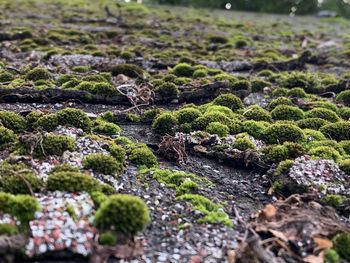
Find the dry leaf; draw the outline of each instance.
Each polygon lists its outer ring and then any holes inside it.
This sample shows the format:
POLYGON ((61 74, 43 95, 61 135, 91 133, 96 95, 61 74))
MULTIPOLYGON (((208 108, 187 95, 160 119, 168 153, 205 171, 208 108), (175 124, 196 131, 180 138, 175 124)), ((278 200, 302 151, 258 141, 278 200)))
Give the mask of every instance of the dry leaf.
POLYGON ((227 259, 228 263, 235 263, 235 257, 236 255, 234 250, 228 250, 227 253, 227 259))
POLYGON ((324 262, 324 258, 322 254, 318 256, 310 255, 308 256, 303 259, 305 261, 303 262, 310 263, 322 263, 324 262))
POLYGON ((314 241, 317 245, 317 249, 322 250, 328 249, 332 247, 333 245, 332 241, 328 239, 318 237, 314 237, 313 239, 314 241))
POLYGON ((276 206, 271 205, 273 204, 268 204, 268 206, 267 204, 263 210, 263 213, 266 219, 270 219, 275 216, 277 211, 275 207, 276 206))
POLYGON ((280 239, 285 242, 288 242, 288 239, 283 232, 275 230, 270 229, 269 232, 275 236, 276 237, 280 239))

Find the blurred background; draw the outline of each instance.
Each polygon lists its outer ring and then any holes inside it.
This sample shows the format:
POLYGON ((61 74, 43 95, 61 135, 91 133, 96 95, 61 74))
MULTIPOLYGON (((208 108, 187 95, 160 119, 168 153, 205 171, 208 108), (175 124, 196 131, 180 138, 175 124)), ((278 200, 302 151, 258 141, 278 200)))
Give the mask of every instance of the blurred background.
MULTIPOLYGON (((272 13, 295 15, 299 15, 316 14, 320 16, 342 16, 350 19, 350 0, 230 0, 159 0, 142 1, 160 4, 174 5, 191 6, 196 7, 217 8, 231 10, 236 10, 257 12, 272 13)), ((132 0, 125 0, 128 2, 132 0)))

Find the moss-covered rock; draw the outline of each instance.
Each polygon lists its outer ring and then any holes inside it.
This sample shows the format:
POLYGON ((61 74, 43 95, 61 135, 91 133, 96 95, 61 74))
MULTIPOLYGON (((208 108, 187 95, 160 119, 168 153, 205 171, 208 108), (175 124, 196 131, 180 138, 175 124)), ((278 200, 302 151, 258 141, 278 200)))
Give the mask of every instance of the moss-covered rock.
POLYGON ((61 125, 72 126, 77 128, 81 128, 85 131, 91 130, 90 129, 92 125, 92 122, 85 112, 79 109, 71 108, 67 108, 57 112, 56 114, 58 122, 61 125))
POLYGON ((243 116, 248 120, 263 121, 267 122, 271 122, 272 118, 270 113, 266 110, 257 105, 252 105, 254 106, 249 107, 244 111, 243 116))
POLYGON ((205 131, 211 134, 216 134, 220 137, 225 137, 229 134, 230 130, 228 126, 219 122, 210 122, 205 129, 205 131))
MULTIPOLYGON (((68 136, 51 134, 47 134, 49 135, 44 136, 41 143, 40 141, 36 146, 34 150, 34 155, 39 157, 51 155, 55 155, 60 156, 66 151, 74 151, 75 149, 75 141, 72 137, 68 136)), ((29 144, 27 147, 30 148, 29 144)))
POLYGON ((179 63, 181 64, 177 64, 173 69, 173 72, 176 76, 181 77, 192 77, 194 70, 192 66, 186 63, 179 63))
POLYGON ((106 121, 101 118, 96 119, 96 120, 92 129, 93 132, 97 134, 101 134, 111 136, 115 135, 121 132, 121 128, 116 124, 109 122, 106 121))
POLYGON ((344 140, 350 140, 350 122, 336 122, 338 123, 334 123, 328 124, 320 128, 320 131, 329 138, 332 139, 339 141, 344 140))
POLYGON ((168 113, 166 113, 168 112, 160 114, 157 118, 155 118, 152 124, 152 129, 156 134, 163 135, 170 134, 168 135, 173 135, 175 131, 177 123, 177 120, 174 114, 168 113))
POLYGON ((41 67, 37 67, 29 71, 26 75, 26 79, 29 80, 33 81, 42 80, 46 80, 50 79, 50 74, 46 68, 41 67))
POLYGON ((269 103, 268 108, 270 111, 276 108, 277 106, 282 105, 292 106, 293 104, 291 100, 291 99, 284 97, 279 97, 275 99, 274 99, 269 103))
POLYGON ((324 119, 320 118, 304 118, 306 119, 299 120, 297 123, 298 126, 303 129, 309 129, 318 130, 323 126, 324 126, 331 123, 330 122, 324 119))
POLYGON ((267 143, 272 144, 282 143, 287 141, 294 142, 304 142, 306 139, 305 135, 302 130, 298 126, 290 124, 278 123, 274 124, 273 124, 266 128, 263 138, 267 143))
POLYGON ((176 112, 175 114, 179 124, 190 123, 202 115, 202 114, 198 109, 190 107, 186 107, 177 111, 176 112))
POLYGON ((156 92, 164 99, 176 97, 178 95, 179 91, 177 87, 174 83, 169 82, 165 82, 157 87, 156 92))
POLYGON ((335 149, 331 147, 327 146, 320 146, 318 147, 312 148, 309 152, 310 155, 324 159, 331 159, 336 161, 342 158, 339 152, 335 149))
POLYGON ((296 121, 302 119, 304 116, 304 112, 300 109, 297 107, 286 105, 278 105, 271 111, 271 115, 274 120, 285 120, 296 121))
POLYGON ((157 165, 158 163, 156 156, 153 153, 146 145, 142 145, 139 147, 135 147, 135 148, 131 150, 131 152, 129 156, 130 161, 134 164, 138 166, 144 166, 148 168, 150 168, 157 165))
POLYGON ((107 154, 95 153, 97 154, 91 154, 86 157, 83 163, 85 169, 92 169, 94 172, 104 174, 114 175, 121 171, 123 166, 123 164, 119 162, 113 157, 111 155, 107 154))
POLYGON ((340 119, 337 114, 333 111, 328 109, 322 108, 315 108, 306 112, 305 115, 306 118, 318 118, 323 119, 329 122, 336 122, 340 120, 340 119))
POLYGON ((3 150, 9 146, 17 141, 17 137, 13 131, 4 127, 0 127, 0 150, 3 150))
POLYGON ((243 108, 243 102, 236 96, 232 94, 222 94, 213 100, 213 104, 215 105, 219 105, 227 107, 232 110, 235 111, 243 108))
POLYGON ((11 130, 15 133, 19 133, 23 132, 26 128, 26 122, 24 118, 18 114, 14 112, 3 110, 5 111, 0 111, 0 123, 5 127, 11 130))

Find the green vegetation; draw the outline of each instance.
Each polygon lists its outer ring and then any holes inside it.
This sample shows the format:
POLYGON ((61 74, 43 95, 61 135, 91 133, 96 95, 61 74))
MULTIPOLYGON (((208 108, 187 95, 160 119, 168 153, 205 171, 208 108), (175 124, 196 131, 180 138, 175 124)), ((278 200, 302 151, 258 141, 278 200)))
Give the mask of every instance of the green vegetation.
POLYGON ((105 174, 114 175, 122 171, 123 164, 121 163, 112 156, 108 154, 97 153, 95 154, 91 154, 86 157, 84 161, 84 168, 86 169, 90 169, 97 173, 105 174))

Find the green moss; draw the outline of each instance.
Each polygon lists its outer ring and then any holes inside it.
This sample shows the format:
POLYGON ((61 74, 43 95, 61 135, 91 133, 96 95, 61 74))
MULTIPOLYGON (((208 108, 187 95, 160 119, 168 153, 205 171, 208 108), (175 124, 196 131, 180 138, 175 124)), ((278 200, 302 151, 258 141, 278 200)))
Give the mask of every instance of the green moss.
POLYGON ((207 76, 208 72, 206 69, 199 69, 195 70, 193 74, 193 78, 203 78, 207 76))
POLYGON ((220 114, 224 114, 227 117, 231 119, 235 119, 240 118, 240 116, 232 111, 230 108, 224 106, 218 105, 212 105, 212 106, 209 104, 205 105, 201 105, 205 108, 200 108, 200 110, 204 110, 203 109, 205 110, 204 116, 205 115, 211 114, 216 112, 220 114))
POLYGON ((29 71, 26 75, 26 79, 32 81, 42 80, 46 80, 50 79, 50 74, 46 68, 41 67, 37 67, 29 71))
POLYGON ((131 152, 129 158, 132 163, 138 166, 144 166, 148 168, 150 168, 157 165, 158 163, 156 156, 153 153, 147 146, 140 146, 131 150, 131 152))
POLYGON ((113 175, 121 171, 123 166, 123 164, 119 162, 113 157, 111 155, 105 154, 95 153, 97 154, 91 154, 86 157, 83 163, 85 169, 91 169, 95 172, 97 173, 113 175))
POLYGON ((119 145, 112 141, 113 142, 109 142, 109 151, 112 156, 120 163, 123 164, 125 160, 125 157, 126 153, 122 146, 119 145))
POLYGON ((215 105, 219 105, 224 106, 234 111, 238 110, 243 108, 243 104, 241 100, 236 96, 232 94, 222 94, 213 100, 213 104, 215 105))
POLYGON ((333 249, 330 249, 326 250, 326 251, 324 255, 324 263, 338 263, 340 262, 340 258, 338 253, 333 249))
POLYGON ((235 133, 233 134, 239 133, 242 129, 241 122, 237 120, 232 120, 225 115, 224 113, 217 112, 213 111, 215 112, 209 112, 198 118, 193 122, 193 128, 196 130, 204 130, 210 123, 214 122, 218 122, 225 125, 229 127, 230 131, 230 133, 235 133))
POLYGON ((322 132, 316 130, 310 129, 303 129, 303 131, 307 138, 309 139, 319 141, 328 139, 321 133, 322 132))
POLYGON ((337 114, 333 111, 328 109, 322 108, 315 108, 306 112, 305 115, 306 118, 318 118, 323 119, 330 122, 336 122, 340 120, 340 119, 337 114))
POLYGON ((251 140, 247 134, 241 134, 237 135, 236 139, 232 145, 232 147, 241 151, 245 151, 251 149, 256 149, 256 146, 251 140))
POLYGON ((242 124, 243 132, 245 132, 257 139, 261 139, 263 137, 265 130, 269 125, 269 123, 265 122, 250 120, 246 121, 245 120, 242 124))
POLYGON ((334 194, 329 194, 331 195, 327 195, 321 199, 326 203, 331 206, 337 207, 341 205, 343 203, 344 199, 342 196, 334 194))
POLYGON ((294 161, 292 160, 284 160, 280 162, 274 173, 274 177, 276 178, 286 174, 289 173, 290 168, 294 165, 294 161))
POLYGON ((57 191, 78 192, 91 192, 99 190, 99 184, 97 180, 92 177, 88 175, 77 172, 55 172, 57 173, 50 174, 47 180, 47 187, 46 185, 48 191, 57 191))
POLYGON ((336 113, 338 112, 338 107, 333 103, 328 101, 324 101, 320 100, 321 101, 314 101, 310 102, 310 105, 315 108, 322 108, 330 110, 336 113))
POLYGON ((275 98, 284 97, 288 96, 289 89, 285 88, 275 88, 272 92, 272 96, 275 98))
POLYGON ((3 110, 4 111, 0 111, 0 122, 4 127, 9 129, 13 131, 15 133, 19 133, 23 132, 26 128, 26 122, 24 118, 18 114, 14 112, 3 110))
POLYGON ((209 36, 208 41, 211 43, 221 44, 225 44, 229 42, 229 39, 227 37, 218 35, 211 35, 213 36, 209 36))
POLYGON ((339 110, 339 115, 342 119, 346 120, 350 120, 350 108, 346 107, 344 107, 339 110))
POLYGON ((157 117, 154 120, 152 124, 152 129, 156 134, 163 135, 169 134, 170 135, 174 135, 176 124, 177 126, 177 120, 174 114, 168 113, 167 112, 161 114, 157 117))
POLYGON ((298 126, 303 129, 309 129, 316 130, 318 131, 321 127, 330 123, 330 122, 324 119, 320 118, 304 118, 306 119, 299 120, 297 123, 298 126))
POLYGON ((113 76, 118 76, 116 75, 122 74, 132 78, 142 77, 144 73, 143 69, 136 65, 132 64, 120 64, 113 67, 112 66, 111 72, 113 76))
POLYGON ((309 151, 309 153, 310 155, 324 159, 329 159, 337 161, 337 160, 341 159, 341 156, 339 152, 335 149, 331 147, 327 146, 321 146, 313 148, 309 151))
POLYGON ((302 119, 304 116, 304 112, 300 109, 297 107, 286 105, 278 105, 271 111, 271 115, 274 120, 287 120, 296 121, 302 119))
POLYGON ((16 78, 10 73, 5 71, 6 72, 0 72, 0 83, 5 83, 10 82, 16 78))
POLYGON ((308 95, 307 94, 304 90, 305 89, 299 88, 293 88, 289 90, 286 95, 289 97, 296 98, 304 98, 308 95))
POLYGON ((7 148, 11 145, 15 143, 17 141, 17 137, 12 130, 8 129, 4 127, 0 127, 0 150, 3 150, 7 148))
POLYGON ((273 145, 275 146, 270 146, 266 147, 261 151, 264 153, 263 160, 268 163, 272 164, 273 163, 278 163, 289 158, 289 152, 288 148, 284 145, 273 145))
POLYGON ((267 81, 256 79, 251 81, 251 86, 252 92, 262 92, 265 87, 271 87, 271 83, 267 81))
POLYGON ((91 68, 89 67, 91 66, 76 66, 72 67, 72 69, 74 72, 81 73, 85 73, 89 72, 91 68))
POLYGON ((56 114, 46 114, 38 119, 33 125, 33 128, 42 128, 43 130, 50 131, 54 131, 57 127, 59 124, 58 119, 56 114))
POLYGON ((89 90, 87 90, 93 94, 110 97, 117 96, 119 95, 119 93, 115 87, 109 83, 105 82, 97 82, 99 83, 94 83, 93 87, 89 90))
POLYGON ((78 128, 80 128, 86 131, 90 130, 91 126, 92 126, 92 122, 85 112, 79 109, 71 108, 67 108, 57 112, 56 114, 58 122, 60 125, 71 126, 78 128))
POLYGON ((193 204, 194 208, 198 210, 205 214, 205 216, 198 222, 205 223, 222 223, 228 226, 232 226, 232 222, 229 217, 224 211, 221 205, 216 204, 207 198, 203 196, 196 194, 187 194, 177 197, 178 200, 187 201, 193 204))
POLYGON ((347 106, 350 106, 350 90, 346 90, 341 92, 336 96, 336 100, 337 102, 341 102, 343 103, 347 106))
POLYGON ((112 229, 118 232, 120 232, 128 236, 133 236, 144 229, 149 222, 150 218, 149 212, 146 204, 138 197, 129 195, 120 194, 109 197, 106 201, 102 203, 100 207, 97 211, 95 215, 94 223, 97 228, 103 230, 110 230, 112 229))
POLYGON ((35 192, 39 192, 43 185, 41 180, 34 174, 35 173, 23 164, 10 164, 6 162, 2 162, 0 168, 0 186, 3 191, 8 193, 15 194, 31 194, 31 191, 35 192))
POLYGON ((169 98, 175 97, 178 95, 179 91, 176 85, 170 82, 166 82, 157 87, 156 92, 163 98, 169 98))
POLYGON ((350 140, 350 122, 336 122, 338 123, 334 123, 328 124, 320 128, 320 131, 329 138, 339 141, 344 140, 350 140))
POLYGON ((10 236, 16 234, 18 231, 17 227, 15 226, 17 225, 5 224, 0 224, 0 236, 5 235, 10 236))
POLYGON ((341 258, 346 260, 349 261, 350 259, 350 234, 348 233, 338 233, 333 239, 333 249, 339 254, 341 258))
POLYGON ((212 122, 208 124, 205 130, 207 132, 211 134, 216 134, 220 137, 225 137, 229 134, 230 130, 227 125, 223 124, 219 122, 212 122))
POLYGON ((342 147, 346 154, 350 155, 350 140, 343 140, 345 141, 340 141, 339 144, 340 147, 342 147))
POLYGON ((109 122, 106 121, 101 118, 97 118, 92 129, 93 132, 97 134, 102 134, 110 136, 118 134, 122 131, 121 128, 117 125, 113 123, 109 122))
POLYGON ((320 83, 314 74, 311 73, 301 72, 294 71, 294 72, 287 73, 282 75, 280 83, 282 87, 289 88, 298 88, 296 87, 302 88, 308 93, 319 93, 320 91, 320 83))
POLYGON ((279 97, 275 99, 274 99, 269 103, 268 108, 270 111, 276 108, 277 106, 282 105, 290 106, 294 104, 292 103, 291 99, 284 97, 279 97))
POLYGON ((235 83, 238 79, 233 75, 226 73, 220 73, 214 76, 214 78, 215 81, 227 81, 231 84, 235 83))
POLYGON ((100 245, 109 246, 115 246, 117 243, 117 239, 116 235, 112 232, 111 231, 107 231, 107 232, 102 233, 99 238, 99 243, 100 245))
POLYGON ((99 208, 103 202, 105 202, 108 198, 109 197, 105 194, 99 191, 94 191, 90 192, 90 195, 94 203, 95 207, 99 208))
POLYGON ((235 82, 231 85, 230 89, 231 88, 233 91, 242 90, 249 90, 251 86, 249 81, 245 80, 239 80, 235 82))
POLYGON ((338 166, 339 164, 339 168, 347 174, 350 175, 350 159, 345 159, 347 160, 343 160, 339 161, 338 166))
POLYGON ((198 109, 190 107, 186 107, 188 108, 179 109, 181 110, 176 111, 175 115, 177 119, 179 124, 190 123, 202 115, 200 111, 198 109))
POLYGON ((177 64, 173 69, 173 72, 176 76, 181 77, 192 77, 194 70, 192 66, 186 63, 179 63, 181 64, 177 64))
POLYGON ((273 124, 266 128, 263 138, 267 143, 271 144, 282 143, 287 141, 294 142, 304 142, 306 139, 305 135, 301 129, 295 125, 289 124, 279 123, 275 123, 277 124, 273 124))
POLYGON ((266 110, 257 105, 256 105, 249 107, 244 111, 243 116, 248 120, 262 121, 271 122, 272 118, 271 119, 271 114, 266 110))
POLYGON ((75 172, 75 173, 79 172, 80 169, 78 167, 72 166, 72 165, 68 163, 64 163, 64 164, 57 165, 52 168, 50 172, 50 174, 61 172, 75 172))
MULTIPOLYGON (((45 136, 44 136, 41 143, 40 141, 36 146, 34 150, 34 155, 39 157, 51 155, 61 156, 65 151, 74 151, 75 149, 75 141, 72 137, 68 136, 60 135, 49 134, 45 136)), ((30 145, 27 145, 27 148, 30 148, 30 145)))

